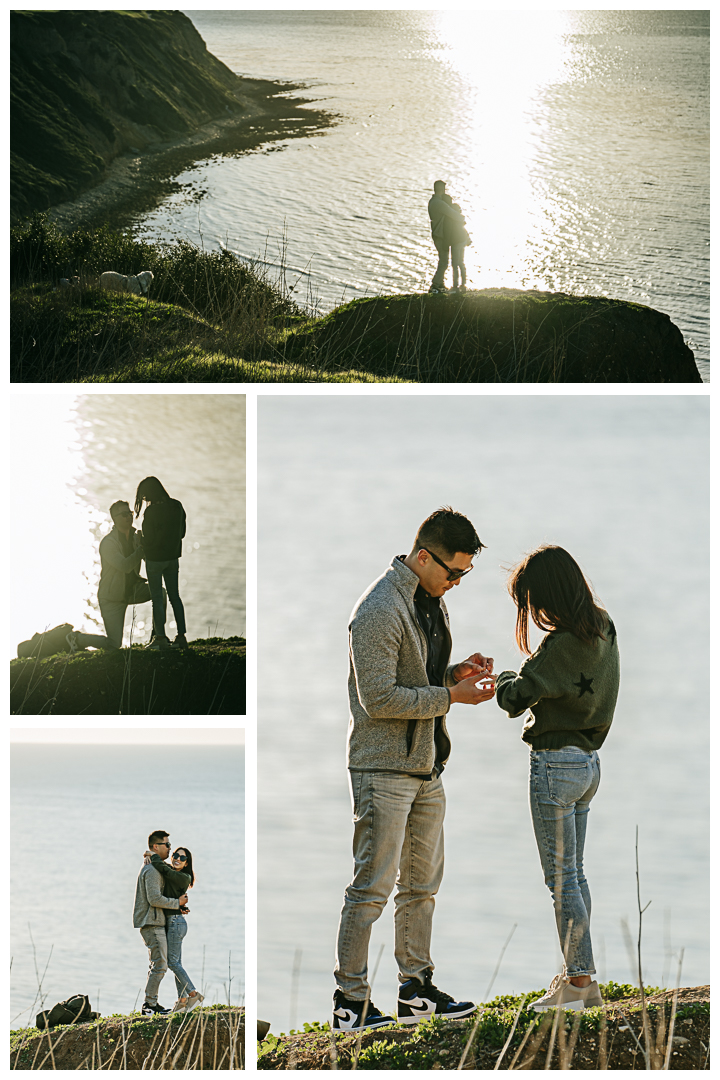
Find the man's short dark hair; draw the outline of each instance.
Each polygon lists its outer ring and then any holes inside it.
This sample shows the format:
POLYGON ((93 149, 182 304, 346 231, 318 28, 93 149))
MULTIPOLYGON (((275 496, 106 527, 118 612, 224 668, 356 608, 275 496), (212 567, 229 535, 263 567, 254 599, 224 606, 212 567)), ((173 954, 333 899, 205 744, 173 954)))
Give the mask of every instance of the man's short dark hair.
POLYGON ((442 557, 450 557, 459 552, 475 556, 485 547, 481 542, 472 524, 468 518, 449 507, 443 507, 430 515, 421 525, 414 542, 413 554, 423 548, 428 548, 442 557))
POLYGON ((444 181, 440 180, 436 180, 434 183, 434 191, 436 194, 444 192, 446 185, 444 181))
POLYGON ((110 514, 112 519, 115 520, 116 513, 121 509, 125 508, 129 509, 129 504, 127 501, 119 500, 114 502, 109 509, 110 514))
POLYGON ((166 830, 157 830, 152 832, 148 838, 148 848, 151 849, 156 844, 162 843, 169 834, 166 830))

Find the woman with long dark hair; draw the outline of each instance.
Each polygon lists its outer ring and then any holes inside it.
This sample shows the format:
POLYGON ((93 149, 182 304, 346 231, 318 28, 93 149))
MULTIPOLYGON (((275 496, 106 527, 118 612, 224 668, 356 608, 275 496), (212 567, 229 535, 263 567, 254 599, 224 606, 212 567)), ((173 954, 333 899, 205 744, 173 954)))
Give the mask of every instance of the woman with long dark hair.
MULTIPOLYGON (((189 912, 189 907, 184 907, 176 912, 170 909, 165 910, 166 922, 168 968, 174 973, 178 997, 172 1011, 189 1012, 204 1000, 204 996, 197 991, 182 964, 182 944, 187 932, 187 925, 185 917, 189 912)), ((163 895, 179 899, 195 882, 191 853, 187 847, 181 846, 173 853, 170 867, 155 853, 146 851, 145 857, 163 876, 163 895)))
POLYGON ((183 506, 178 500, 172 499, 156 477, 152 476, 144 479, 138 485, 135 502, 135 517, 139 517, 144 501, 148 504, 142 520, 142 539, 147 577, 153 608, 153 638, 146 648, 153 649, 169 648, 170 644, 165 633, 165 615, 162 591, 163 581, 175 616, 177 635, 172 645, 182 648, 187 647, 185 615, 178 588, 179 568, 179 559, 182 553, 182 540, 186 531, 186 516, 183 506))
POLYGON ((516 642, 527 656, 518 673, 504 670, 496 680, 497 703, 513 718, 531 709, 521 736, 530 746, 530 810, 545 880, 553 898, 558 933, 564 960, 563 971, 554 978, 546 994, 528 1007, 540 1011, 555 1007, 578 1009, 603 1004, 595 974, 590 930, 591 896, 582 865, 589 807, 600 782, 599 749, 610 730, 619 689, 619 659, 616 630, 608 613, 599 606, 578 564, 564 548, 545 544, 525 558, 510 574, 508 588, 517 608, 516 642), (537 650, 531 653, 528 637, 528 619, 547 633, 537 650))

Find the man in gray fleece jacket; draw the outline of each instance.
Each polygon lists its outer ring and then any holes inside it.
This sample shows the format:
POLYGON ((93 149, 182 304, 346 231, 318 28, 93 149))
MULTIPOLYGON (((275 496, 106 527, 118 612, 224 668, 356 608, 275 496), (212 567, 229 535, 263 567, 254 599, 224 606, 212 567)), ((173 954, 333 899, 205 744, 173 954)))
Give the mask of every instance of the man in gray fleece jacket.
MULTIPOLYGON (((160 983, 168 968, 165 909, 171 909, 176 912, 187 904, 187 894, 176 899, 162 895, 162 876, 150 862, 142 867, 137 882, 133 918, 134 927, 139 928, 149 953, 150 965, 144 1000, 141 1011, 143 1015, 166 1014, 171 1011, 158 1005, 158 994, 160 983)), ((169 834, 162 830, 156 830, 148 837, 148 848, 166 861, 170 850, 169 834)))
POLYGON ((441 776, 451 751, 445 718, 452 702, 476 704, 494 697, 493 661, 477 652, 459 664, 449 665, 451 639, 444 597, 472 568, 472 559, 483 547, 470 521, 462 515, 446 507, 433 513, 420 527, 411 554, 394 558, 390 567, 360 598, 350 618, 350 644, 348 761, 354 816, 354 880, 346 889, 337 942, 333 1029, 360 1030, 395 1022, 371 1003, 366 964, 371 930, 395 886, 395 954, 399 970, 398 1021, 410 1025, 434 1014, 452 1017, 468 1016, 474 1009, 473 1002, 457 1002, 432 984, 433 965, 429 953, 434 900, 443 874, 443 825, 445 798, 441 776))

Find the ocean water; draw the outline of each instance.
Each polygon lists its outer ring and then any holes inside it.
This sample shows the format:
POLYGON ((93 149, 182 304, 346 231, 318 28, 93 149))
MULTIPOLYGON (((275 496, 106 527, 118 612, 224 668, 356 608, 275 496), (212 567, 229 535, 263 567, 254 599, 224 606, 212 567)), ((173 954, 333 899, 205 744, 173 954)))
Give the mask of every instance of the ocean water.
MULTIPOLYGON (((197 882, 189 895, 188 933, 183 946, 183 966, 205 996, 205 1003, 244 1003, 244 747, 102 746, 33 745, 18 743, 11 750, 11 945, 10 1020, 12 1029, 33 1023, 39 1010, 37 968, 48 1008, 75 993, 85 993, 101 1014, 128 1013, 142 1004, 148 964, 146 948, 132 922, 135 888, 149 832, 166 827, 174 845, 187 844, 192 853, 197 882)), ((159 1002, 169 1008, 176 999, 174 979, 168 973, 162 982, 159 1002)))
MULTIPOLYGON (((188 638, 245 633, 245 396, 236 394, 75 394, 16 396, 11 421, 12 448, 24 467, 13 472, 12 481, 16 504, 23 507, 12 528, 13 563, 10 649, 43 629, 67 622, 89 633, 105 633, 96 599, 100 573, 99 542, 112 526, 108 511, 111 504, 121 498, 133 505, 138 483, 147 475, 156 475, 174 498, 180 499, 187 513, 187 529, 180 566, 180 591, 186 614, 188 638)), ((124 643, 150 640, 151 604, 136 606, 134 627, 131 608, 126 615, 124 643)), ((176 628, 169 605, 167 631, 172 638, 176 628)), ((142 517, 133 524, 140 529, 142 517)))
MULTIPOLYGON (((259 399, 258 913, 259 1014, 279 1030, 329 1016, 336 929, 345 886, 351 878, 351 812, 346 769, 348 616, 356 600, 397 554, 408 552, 419 523, 436 507, 449 504, 469 515, 486 547, 472 572, 447 598, 456 660, 478 650, 494 657, 496 670, 516 669, 522 659, 514 643, 515 608, 505 588, 506 569, 542 542, 560 543, 575 556, 617 624, 621 659, 621 689, 613 727, 601 752, 602 781, 590 813, 586 869, 592 893, 595 958, 600 980, 635 981, 634 962, 626 950, 623 919, 636 940, 635 830, 637 825, 643 905, 643 972, 647 985, 674 984, 680 950, 684 949, 682 985, 709 981, 709 620, 708 399, 696 396, 450 396, 274 396, 259 399), (302 950, 295 1008, 290 997, 296 950, 302 950)), ((460 999, 484 999, 503 944, 513 932, 492 992, 522 992, 546 986, 560 968, 552 906, 542 876, 527 806, 528 752, 520 737, 522 725, 490 702, 476 707, 453 705, 448 719, 453 750, 443 778, 448 798, 445 877, 437 899, 432 950, 438 985, 460 999)), ((380 1009, 394 1009, 395 983, 390 904, 372 932, 370 972, 384 946, 372 997, 380 1009)))
POLYGON ((704 378, 709 379, 709 11, 538 11, 532 12, 363 10, 187 11, 210 50, 238 74, 304 83, 315 106, 337 115, 337 125, 311 138, 268 143, 261 151, 236 157, 213 157, 179 177, 190 186, 136 222, 139 232, 155 237, 183 236, 211 247, 225 245, 245 259, 257 258, 276 274, 283 256, 298 301, 323 311, 356 297, 427 289, 435 264, 426 206, 435 179, 443 178, 465 213, 473 245, 465 251, 470 286, 561 290, 628 299, 668 313, 692 347, 704 378))

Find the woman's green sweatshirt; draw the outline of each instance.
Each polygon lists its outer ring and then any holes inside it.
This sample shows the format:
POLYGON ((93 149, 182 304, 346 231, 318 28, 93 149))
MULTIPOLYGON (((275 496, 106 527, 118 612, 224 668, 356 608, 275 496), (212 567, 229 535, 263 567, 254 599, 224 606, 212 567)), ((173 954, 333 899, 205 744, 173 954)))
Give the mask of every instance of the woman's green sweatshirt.
POLYGON ((545 637, 537 651, 524 662, 519 672, 503 671, 496 680, 496 698, 500 707, 512 717, 519 716, 528 709, 532 710, 523 728, 522 738, 536 750, 555 750, 571 744, 587 751, 598 750, 603 743, 611 726, 619 688, 619 655, 614 624, 609 616, 604 638, 596 638, 592 645, 583 642, 568 631, 552 631, 545 637))
MULTIPOLYGON (((186 893, 191 881, 190 874, 174 870, 168 863, 164 862, 158 854, 154 853, 151 859, 152 865, 159 871, 163 878, 162 892, 166 896, 172 898, 178 898, 186 893)), ((165 917, 178 914, 180 910, 168 909, 165 917)))

